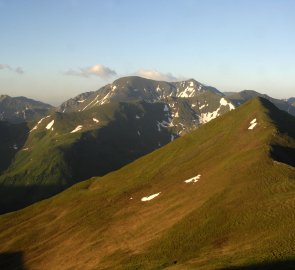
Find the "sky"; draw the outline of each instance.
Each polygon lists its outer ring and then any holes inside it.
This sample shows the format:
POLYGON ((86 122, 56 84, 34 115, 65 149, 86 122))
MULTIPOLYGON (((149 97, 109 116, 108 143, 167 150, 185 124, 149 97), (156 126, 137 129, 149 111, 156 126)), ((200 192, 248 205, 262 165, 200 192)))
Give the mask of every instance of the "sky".
POLYGON ((295 95, 295 1, 291 0, 0 0, 0 94, 7 94, 11 96, 25 96, 56 105, 83 92, 96 90, 122 76, 137 75, 158 80, 176 81, 193 78, 202 83, 216 87, 221 91, 240 91, 246 89, 252 89, 276 98, 287 98, 295 95))

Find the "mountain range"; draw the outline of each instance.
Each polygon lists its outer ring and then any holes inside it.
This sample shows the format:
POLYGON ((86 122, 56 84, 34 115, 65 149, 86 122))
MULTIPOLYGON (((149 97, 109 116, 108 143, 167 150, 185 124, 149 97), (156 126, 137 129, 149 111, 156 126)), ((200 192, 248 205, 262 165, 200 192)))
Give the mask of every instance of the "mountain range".
POLYGON ((285 111, 289 113, 294 116, 295 116, 295 106, 294 102, 295 102, 294 98, 290 98, 286 100, 280 99, 276 99, 264 94, 262 94, 252 90, 245 90, 240 92, 234 93, 225 93, 227 98, 231 100, 236 106, 238 106, 255 97, 262 97, 270 101, 276 106, 280 109, 285 111))
POLYGON ((16 152, 11 164, 0 177, 0 182, 2 186, 0 190, 0 200, 1 212, 11 211, 59 192, 75 183, 93 176, 103 175, 117 169, 141 156, 150 152, 171 141, 176 137, 166 124, 169 116, 163 103, 148 103, 142 101, 131 103, 113 103, 107 104, 81 112, 63 113, 55 113, 43 118, 30 127, 26 141, 19 143, 10 138, 9 149, 16 152))
MULTIPOLYGON (((0 251, 3 258, 0 262, 1 269, 19 269, 20 263, 24 269, 217 269, 294 269, 295 261, 295 234, 294 230, 295 222, 294 208, 295 204, 295 117, 279 109, 266 99, 258 97, 246 102, 234 110, 228 112, 187 134, 117 170, 100 177, 94 177, 74 185, 57 195, 21 210, 0 216, 0 251)), ((81 117, 82 113, 87 113, 88 129, 99 120, 98 124, 104 121, 97 112, 96 108, 92 108, 88 111, 68 113, 56 113, 45 119, 30 133, 29 140, 42 139, 39 147, 54 144, 61 144, 64 134, 68 140, 73 140, 80 128, 68 120, 81 117)), ((159 111, 165 112, 165 103, 158 103, 159 111)), ((135 112, 140 118, 139 105, 135 101, 135 112)), ((155 103, 140 103, 143 108, 155 103)), ((48 163, 48 172, 55 169, 48 163)), ((103 104, 100 109, 113 104, 103 104)), ((148 109, 140 111, 149 114, 148 109)), ((43 156, 47 156, 49 152, 43 152, 43 156)), ((37 147, 37 142, 30 147, 37 147)))
POLYGON ((36 120, 49 113, 54 107, 48 104, 38 101, 24 97, 11 97, 7 95, 0 95, 0 121, 7 121, 13 123, 27 122, 36 120))
POLYGON ((291 97, 293 98, 289 98, 287 101, 290 103, 294 106, 295 106, 295 97, 291 97))
POLYGON ((58 107, 58 111, 63 112, 83 111, 91 108, 98 107, 106 103, 119 102, 130 102, 142 100, 151 103, 161 102, 166 104, 170 114, 169 123, 178 134, 185 133, 201 124, 209 121, 217 116, 234 108, 234 106, 224 98, 222 93, 215 88, 206 86, 192 79, 185 81, 173 83, 173 82, 156 81, 134 76, 129 77, 124 77, 117 80, 110 84, 103 87, 97 91, 84 93, 76 97, 65 102, 58 107))
POLYGON ((176 83, 171 83, 149 80, 137 77, 128 77, 120 79, 96 92, 83 94, 66 102, 54 111, 35 122, 29 122, 23 126, 23 132, 27 131, 24 141, 6 142, 7 149, 14 149, 13 158, 7 158, 4 171, 0 176, 0 212, 12 211, 53 195, 78 182, 93 176, 100 176, 117 169, 138 158, 172 141, 176 138, 195 129, 199 126, 230 110, 235 108, 216 88, 205 86, 193 80, 176 83))
POLYGON ((66 101, 56 108, 48 104, 23 97, 10 97, 6 95, 0 95, 0 121, 8 121, 13 123, 26 122, 37 120, 55 111, 60 112, 79 112, 108 103, 117 102, 145 101, 150 103, 161 102, 165 103, 169 106, 171 113, 170 119, 175 123, 175 129, 180 133, 185 133, 195 128, 200 124, 205 123, 226 112, 257 96, 268 99, 280 109, 284 110, 295 116, 295 97, 283 100, 276 99, 252 90, 244 90, 240 92, 221 92, 213 87, 205 85, 193 79, 177 82, 156 81, 135 76, 123 77, 95 91, 83 93, 66 101), (179 124, 177 125, 179 114, 183 115, 183 120, 190 119, 183 125, 179 124), (220 96, 225 98, 220 102, 220 96), (195 120, 193 125, 191 120, 195 120))
POLYGON ((102 176, 119 168, 169 143, 179 137, 191 132, 209 121, 234 109, 253 97, 262 96, 268 99, 279 108, 293 113, 295 108, 287 101, 274 99, 256 92, 247 90, 239 93, 222 93, 215 88, 204 85, 192 79, 175 83, 151 80, 133 76, 121 78, 103 87, 97 91, 84 93, 63 103, 60 107, 54 108, 49 105, 23 98, 12 98, 5 96, 1 99, 0 106, 5 107, 8 122, 0 122, 1 139, 0 146, 3 151, 1 156, 0 177, 0 213, 16 210, 30 204, 58 193, 76 183, 94 176, 102 176), (32 117, 36 121, 31 121, 27 114, 16 113, 22 108, 32 106, 28 110, 36 112, 32 117), (14 115, 22 115, 17 120, 14 115))

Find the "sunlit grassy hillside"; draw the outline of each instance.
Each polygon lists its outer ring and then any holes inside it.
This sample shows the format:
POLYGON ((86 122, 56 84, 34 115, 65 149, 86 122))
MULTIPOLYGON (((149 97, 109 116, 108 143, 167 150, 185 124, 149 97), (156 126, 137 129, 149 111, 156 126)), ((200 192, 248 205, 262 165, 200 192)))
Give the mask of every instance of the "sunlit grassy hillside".
MULTIPOLYGON (((239 269, 293 269, 295 257, 295 212, 295 171, 294 167, 295 153, 295 118, 279 110, 266 100, 257 98, 205 125, 190 134, 178 139, 164 147, 135 161, 119 170, 100 178, 93 178, 75 185, 58 195, 16 212, 0 216, 0 253, 22 254, 25 269, 239 269), (141 198, 156 195, 152 200, 142 201, 141 198), (197 182, 184 182, 194 177, 197 182)), ((17 266, 10 255, 1 261, 9 270, 17 266)))

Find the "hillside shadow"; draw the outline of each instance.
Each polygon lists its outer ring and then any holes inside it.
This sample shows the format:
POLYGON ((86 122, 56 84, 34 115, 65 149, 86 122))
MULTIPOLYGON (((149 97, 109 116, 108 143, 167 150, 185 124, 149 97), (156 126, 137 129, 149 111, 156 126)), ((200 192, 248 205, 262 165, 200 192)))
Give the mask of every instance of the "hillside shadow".
POLYGON ((164 129, 159 133, 156 127, 156 116, 153 116, 154 110, 149 103, 142 103, 143 107, 151 107, 145 110, 145 115, 140 118, 135 120, 134 115, 139 114, 136 107, 123 103, 122 104, 119 111, 114 113, 114 119, 105 126, 95 130, 90 130, 82 134, 80 139, 71 145, 71 148, 64 148, 64 158, 71 168, 74 182, 80 182, 94 176, 102 176, 110 172, 117 170, 143 156, 159 148, 159 142, 162 147, 171 141, 171 132, 164 129), (141 133, 139 137, 138 133, 139 129, 141 133))
POLYGON ((24 252, 6 252, 4 253, 0 253, 0 269, 3 270, 26 270, 26 268, 24 264, 23 253, 24 252))
POLYGON ((13 124, 4 121, 0 121, 0 174, 6 170, 10 166, 14 159, 16 154, 22 149, 29 135, 29 128, 27 127, 27 123, 13 124))
POLYGON ((295 148, 286 147, 278 145, 272 145, 271 148, 271 157, 275 160, 279 162, 281 162, 291 166, 295 167, 295 148))
POLYGON ((294 270, 295 268, 295 259, 293 260, 278 261, 266 262, 259 263, 243 266, 237 266, 220 268, 217 270, 294 270))
POLYGON ((50 165, 47 172, 45 166, 40 169, 34 167, 27 170, 22 170, 17 174, 4 174, 0 181, 6 185, 0 185, 0 214, 20 209, 40 200, 45 199, 62 191, 76 183, 80 182, 94 176, 102 176, 108 173, 119 169, 124 166, 170 142, 172 133, 164 128, 160 133, 156 125, 159 113, 164 117, 163 105, 140 102, 139 104, 119 103, 118 107, 111 119, 107 124, 96 129, 92 129, 82 132, 80 136, 70 143, 65 143, 58 147, 58 157, 65 161, 58 164, 53 161, 54 167, 50 165), (54 185, 42 185, 42 183, 54 183, 54 185), (134 116, 139 114, 142 115, 139 119, 134 116))
POLYGON ((285 134, 294 139, 295 139, 295 117, 288 113, 277 108, 274 104, 267 100, 263 98, 260 98, 260 102, 262 103, 264 107, 268 109, 268 113, 269 117, 270 117, 280 133, 285 134))
MULTIPOLYGON (((286 112, 279 109, 269 101, 260 97, 260 101, 263 105, 268 111, 268 115, 273 122, 277 129, 281 134, 286 135, 291 139, 295 139, 295 117, 294 117, 286 112)), ((275 142, 271 146, 270 154, 273 159, 279 162, 281 162, 291 166, 295 167, 295 148, 291 146, 283 145, 279 144, 275 142)))
POLYGON ((56 185, 44 186, 40 185, 22 186, 0 185, 0 214, 3 214, 18 210, 28 206, 38 201, 46 199, 66 189, 56 185))

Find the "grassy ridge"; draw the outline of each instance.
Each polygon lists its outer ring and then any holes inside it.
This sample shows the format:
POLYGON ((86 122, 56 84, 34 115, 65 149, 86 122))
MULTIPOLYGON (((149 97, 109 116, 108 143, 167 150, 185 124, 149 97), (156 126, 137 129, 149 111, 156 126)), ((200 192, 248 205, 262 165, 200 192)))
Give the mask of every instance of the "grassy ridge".
MULTIPOLYGON (((295 119, 280 111, 263 99, 255 99, 241 107, 205 125, 198 130, 181 138, 166 146, 149 154, 126 166, 101 178, 93 178, 75 185, 58 195, 17 212, 0 216, 0 252, 23 252, 25 266, 29 269, 165 269, 224 269, 249 265, 271 264, 275 261, 288 261, 289 267, 294 259, 295 223, 294 207, 295 203, 295 174, 294 167, 280 161, 285 148, 294 149, 295 145, 294 135, 295 119), (201 173, 201 179, 196 183, 185 184, 183 181, 201 173), (141 197, 161 192, 159 196, 148 202, 141 202, 141 197), (274 158, 274 145, 280 145, 283 150, 274 158), (258 125, 252 130, 248 130, 250 123, 256 117, 258 125)), ((291 151, 290 160, 295 158, 291 151)))

